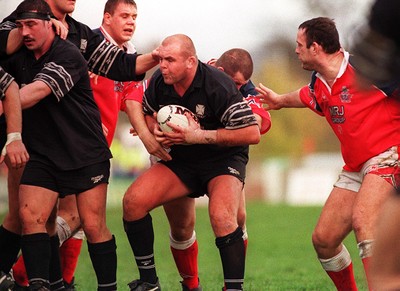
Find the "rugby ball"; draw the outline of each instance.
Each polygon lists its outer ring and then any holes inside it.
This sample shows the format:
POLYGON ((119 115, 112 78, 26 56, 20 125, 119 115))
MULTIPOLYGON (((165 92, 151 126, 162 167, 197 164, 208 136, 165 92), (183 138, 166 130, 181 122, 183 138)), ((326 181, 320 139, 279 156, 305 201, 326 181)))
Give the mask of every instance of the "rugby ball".
POLYGON ((157 121, 160 127, 163 132, 171 132, 174 130, 166 124, 169 122, 175 125, 177 125, 184 128, 188 126, 188 120, 186 116, 183 114, 188 113, 195 117, 193 113, 188 109, 182 106, 178 105, 167 105, 161 108, 160 108, 157 114, 157 121))

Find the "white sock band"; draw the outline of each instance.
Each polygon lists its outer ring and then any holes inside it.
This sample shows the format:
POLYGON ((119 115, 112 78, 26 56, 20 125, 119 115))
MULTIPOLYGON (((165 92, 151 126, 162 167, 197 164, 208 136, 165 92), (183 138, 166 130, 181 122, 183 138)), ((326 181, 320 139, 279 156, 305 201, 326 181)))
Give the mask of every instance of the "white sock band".
POLYGON ((371 257, 372 255, 373 240, 365 240, 357 244, 358 249, 359 251, 359 255, 361 259, 363 259, 367 257, 371 257))
POLYGON ((64 241, 68 239, 71 235, 71 230, 69 225, 68 224, 62 217, 58 216, 57 215, 56 224, 57 234, 58 234, 60 242, 60 247, 64 241))
POLYGON ((342 249, 340 253, 333 257, 328 259, 323 259, 319 258, 319 260, 324 270, 337 272, 342 270, 349 266, 351 262, 351 258, 349 253, 346 247, 342 243, 342 249))
POLYGON ((81 239, 81 240, 85 239, 85 234, 83 230, 81 229, 82 230, 78 230, 72 237, 75 239, 81 239))
POLYGON ((193 244, 196 240, 196 234, 194 230, 192 236, 189 240, 183 241, 178 241, 173 238, 170 232, 170 235, 169 233, 170 239, 170 246, 175 249, 180 250, 184 250, 188 248, 193 245, 193 244))

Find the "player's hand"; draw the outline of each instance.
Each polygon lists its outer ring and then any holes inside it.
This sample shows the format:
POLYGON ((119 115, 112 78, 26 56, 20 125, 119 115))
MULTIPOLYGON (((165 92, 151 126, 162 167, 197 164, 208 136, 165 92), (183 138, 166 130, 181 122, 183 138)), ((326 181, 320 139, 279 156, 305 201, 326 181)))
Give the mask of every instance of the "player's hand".
POLYGON ((260 103, 264 104, 263 108, 264 107, 267 110, 277 110, 282 108, 280 100, 279 95, 272 90, 268 88, 261 83, 260 83, 258 87, 256 87, 255 90, 261 94, 255 97, 259 98, 258 99, 260 103))
POLYGON ((164 148, 170 148, 174 143, 170 140, 169 140, 165 134, 160 128, 156 122, 154 125, 153 132, 153 134, 157 142, 164 148))
POLYGON ((152 51, 151 54, 152 58, 157 62, 159 62, 160 59, 159 54, 159 47, 158 47, 152 51))
POLYGON ((164 133, 168 140, 174 144, 182 144, 186 145, 189 144, 194 144, 203 143, 204 135, 204 130, 201 129, 199 124, 195 121, 192 115, 188 113, 184 113, 188 120, 188 127, 181 127, 177 125, 167 122, 167 125, 173 129, 173 132, 169 133, 164 133))
POLYGON ((96 74, 91 72, 89 72, 89 76, 91 80, 92 78, 94 85, 97 85, 98 83, 98 77, 100 77, 96 74))
POLYGON ((141 140, 149 154, 154 156, 164 161, 168 161, 172 159, 172 158, 169 154, 166 148, 169 148, 169 145, 167 144, 163 146, 156 140, 155 135, 152 135, 149 131, 149 134, 146 134, 141 136, 141 140))
POLYGON ((22 141, 23 140, 15 140, 8 144, 3 151, 0 157, 0 163, 4 162, 5 156, 6 154, 11 162, 11 166, 16 169, 24 167, 26 163, 27 163, 29 159, 29 155, 22 141))
POLYGON ((68 33, 69 31, 67 27, 60 21, 56 19, 52 18, 51 18, 50 22, 51 21, 57 35, 59 35, 61 39, 67 39, 68 33))

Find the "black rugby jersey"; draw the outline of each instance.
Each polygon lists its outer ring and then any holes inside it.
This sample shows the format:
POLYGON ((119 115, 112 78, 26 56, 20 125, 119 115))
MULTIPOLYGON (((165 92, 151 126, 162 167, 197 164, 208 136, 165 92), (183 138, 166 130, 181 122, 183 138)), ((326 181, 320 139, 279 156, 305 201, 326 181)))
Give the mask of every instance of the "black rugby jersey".
MULTIPOLYGON (((159 69, 153 74, 143 98, 143 107, 146 114, 151 115, 165 105, 174 104, 180 105, 186 107, 196 115, 199 120, 201 127, 206 130, 215 130, 220 128, 233 129, 241 128, 257 124, 256 120, 251 109, 229 76, 216 68, 207 65, 199 61, 199 63, 195 77, 191 85, 182 97, 177 94, 172 85, 165 84, 163 78, 159 69)), ((249 146, 243 146, 223 147, 218 145, 200 144, 193 145, 172 145, 170 154, 174 160, 179 159, 186 161, 205 163, 218 159, 228 158, 237 155, 241 156, 247 163, 249 146)))
POLYGON ((62 40, 56 37, 50 49, 40 59, 36 60, 32 52, 24 46, 16 53, 6 60, 1 62, 5 70, 15 77, 16 81, 21 87, 36 80, 44 81, 51 89, 52 93, 30 108, 23 110, 23 139, 32 160, 36 160, 54 165, 61 170, 72 170, 107 160, 112 157, 102 130, 99 111, 92 94, 87 68, 87 63, 77 48, 71 42, 62 40))
MULTIPOLYGON (((138 54, 130 54, 126 53, 118 47, 106 41, 104 37, 94 32, 86 25, 67 15, 66 18, 69 28, 67 39, 77 46, 87 61, 89 71, 116 81, 139 81, 144 79, 145 75, 146 74, 136 75, 135 71, 138 54)), ((13 28, 16 28, 15 19, 15 10, 13 13, 4 19, 0 26, 0 57, 4 57, 9 33, 13 28)))

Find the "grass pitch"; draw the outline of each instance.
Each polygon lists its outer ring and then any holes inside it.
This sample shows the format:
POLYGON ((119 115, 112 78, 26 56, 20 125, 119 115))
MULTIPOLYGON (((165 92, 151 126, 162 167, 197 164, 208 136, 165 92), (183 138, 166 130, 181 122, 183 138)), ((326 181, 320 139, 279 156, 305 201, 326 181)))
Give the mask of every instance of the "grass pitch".
MULTIPOLYGON (((249 239, 246 262, 245 290, 251 291, 270 290, 336 290, 328 277, 321 267, 317 259, 311 243, 311 234, 322 207, 294 207, 283 205, 269 205, 259 201, 248 202, 247 209, 248 216, 247 223, 249 239)), ((220 291, 223 284, 222 270, 218 251, 215 245, 215 240, 210 226, 206 207, 198 207, 197 212, 197 219, 196 230, 199 246, 199 265, 200 279, 204 291, 220 291)), ((161 207, 151 212, 155 231, 155 256, 158 275, 160 279, 161 286, 164 291, 180 291, 180 276, 176 270, 169 248, 169 230, 167 220, 161 207)), ((138 274, 134 259, 122 226, 122 212, 119 206, 108 208, 108 224, 117 241, 118 268, 118 290, 128 290, 127 283, 138 278, 138 274)), ((84 242, 76 273, 77 289, 82 291, 97 290, 96 278, 88 254, 86 245, 84 242)), ((346 241, 346 245, 352 257, 357 283, 360 290, 367 290, 361 261, 358 256, 355 239, 352 234, 346 241)), ((124 190, 110 187, 110 199, 120 200, 115 197, 116 193, 122 194, 124 190)))

